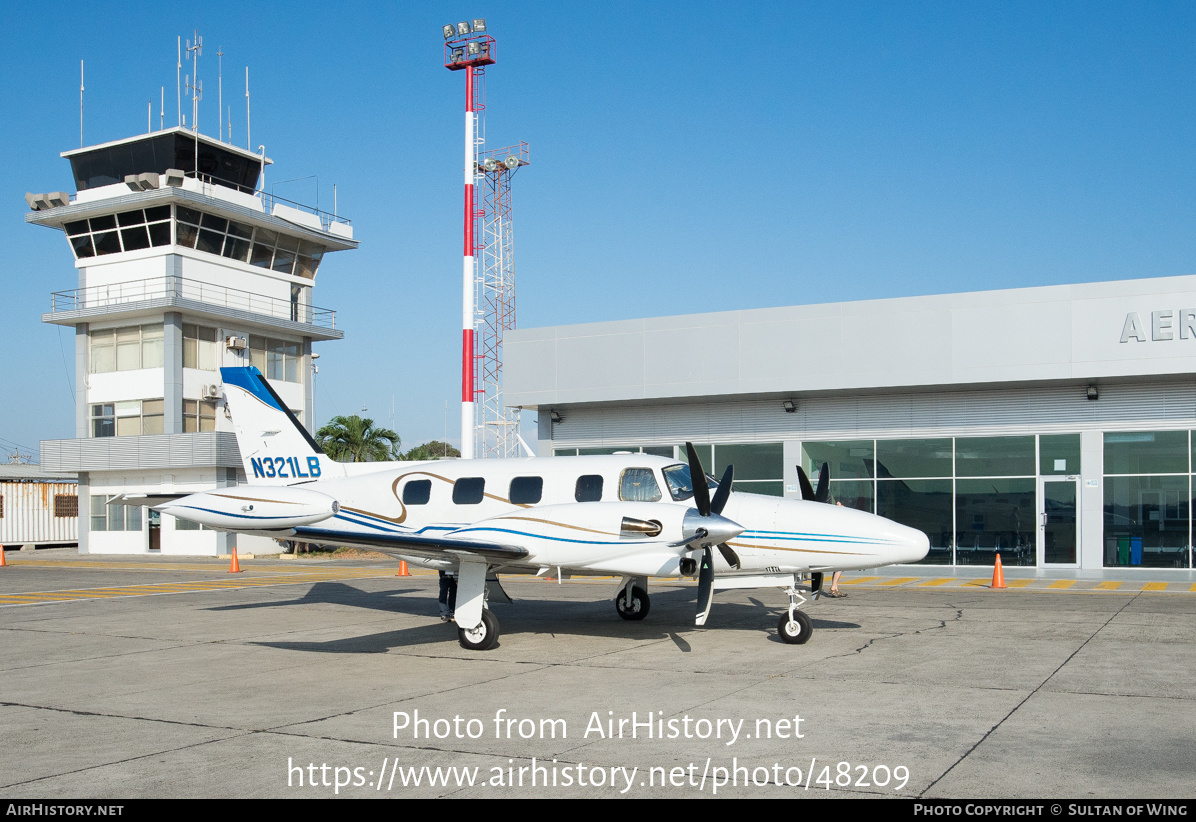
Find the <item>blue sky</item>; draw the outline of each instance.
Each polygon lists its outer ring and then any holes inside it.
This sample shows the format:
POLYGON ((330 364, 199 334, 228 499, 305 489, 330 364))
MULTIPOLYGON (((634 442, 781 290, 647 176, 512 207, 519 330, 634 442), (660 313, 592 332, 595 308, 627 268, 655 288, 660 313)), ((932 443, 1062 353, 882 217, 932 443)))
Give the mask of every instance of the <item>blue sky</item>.
POLYGON ((674 3, 286 4, 125 2, 27 5, 0 32, 3 161, 0 165, 0 236, 4 245, 5 320, 0 325, 0 366, 7 402, 0 403, 0 447, 36 452, 37 441, 73 434, 71 332, 39 322, 52 292, 76 285, 71 256, 61 233, 23 223, 25 191, 72 190, 68 163, 57 154, 78 145, 78 67, 86 60, 86 143, 122 138, 146 129, 146 104, 167 86, 167 109, 174 111, 175 37, 203 34, 201 128, 210 133, 216 109, 216 49, 221 48, 235 143, 245 145, 243 66, 250 66, 253 137, 275 161, 266 183, 318 175, 276 186, 276 194, 328 207, 336 184, 340 211, 353 220, 362 247, 326 258, 317 281, 316 304, 335 309, 347 339, 321 345, 317 417, 361 412, 394 426, 408 445, 443 436, 446 400, 450 441, 457 430, 463 76, 443 69, 441 24, 484 15, 498 44, 498 64, 488 71, 487 136, 491 147, 528 140, 532 162, 514 181, 518 323, 527 327, 718 310, 1193 273, 1196 217, 1196 43, 1193 4, 866 2, 722 4, 674 3))

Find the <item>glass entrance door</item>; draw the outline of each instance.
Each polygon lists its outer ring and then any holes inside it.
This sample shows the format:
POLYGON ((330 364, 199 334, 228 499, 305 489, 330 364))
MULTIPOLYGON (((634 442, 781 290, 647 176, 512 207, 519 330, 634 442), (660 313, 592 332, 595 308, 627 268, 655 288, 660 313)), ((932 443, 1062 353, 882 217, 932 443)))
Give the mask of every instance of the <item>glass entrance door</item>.
POLYGON ((1038 557, 1040 565, 1069 566, 1078 567, 1078 478, 1056 479, 1040 478, 1039 483, 1039 501, 1038 557))

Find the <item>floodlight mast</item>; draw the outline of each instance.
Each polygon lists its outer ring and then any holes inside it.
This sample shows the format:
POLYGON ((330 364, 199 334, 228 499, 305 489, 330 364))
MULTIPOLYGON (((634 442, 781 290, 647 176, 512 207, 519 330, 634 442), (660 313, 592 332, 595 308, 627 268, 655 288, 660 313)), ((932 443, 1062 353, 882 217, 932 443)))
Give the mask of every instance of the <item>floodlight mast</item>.
POLYGON ((465 459, 474 459, 475 429, 475 287, 476 269, 474 229, 475 218, 474 187, 476 172, 476 120, 475 101, 476 81, 487 65, 495 64, 495 40, 484 33, 485 21, 481 18, 442 27, 445 40, 444 66, 450 70, 466 70, 466 92, 464 172, 464 226, 463 273, 461 455, 465 459))

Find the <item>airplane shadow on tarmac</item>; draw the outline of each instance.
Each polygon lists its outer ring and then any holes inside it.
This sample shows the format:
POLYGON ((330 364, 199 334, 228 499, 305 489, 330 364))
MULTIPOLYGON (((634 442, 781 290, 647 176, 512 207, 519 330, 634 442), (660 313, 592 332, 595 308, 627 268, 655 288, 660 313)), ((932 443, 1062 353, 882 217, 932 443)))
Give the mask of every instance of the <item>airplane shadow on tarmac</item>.
MULTIPOLYGON (((491 607, 499 620, 504 638, 520 634, 591 637, 618 637, 634 641, 671 640, 682 653, 692 650, 684 635, 697 631, 753 627, 780 643, 774 628, 784 604, 766 605, 753 598, 750 604, 718 601, 705 628, 697 628, 692 624, 695 605, 693 589, 653 590, 651 614, 643 621, 624 621, 616 615, 613 602, 605 598, 598 601, 523 599, 511 604, 493 603, 491 607)), ((456 638, 455 624, 438 622, 436 601, 427 589, 406 588, 392 591, 367 592, 342 583, 315 583, 304 596, 293 599, 214 607, 207 610, 228 611, 321 604, 334 604, 400 614, 415 619, 426 618, 429 623, 382 632, 325 641, 294 641, 256 642, 252 644, 284 650, 325 653, 384 653, 393 649, 450 641, 456 638)), ((859 624, 813 618, 814 629, 859 629, 859 624)))

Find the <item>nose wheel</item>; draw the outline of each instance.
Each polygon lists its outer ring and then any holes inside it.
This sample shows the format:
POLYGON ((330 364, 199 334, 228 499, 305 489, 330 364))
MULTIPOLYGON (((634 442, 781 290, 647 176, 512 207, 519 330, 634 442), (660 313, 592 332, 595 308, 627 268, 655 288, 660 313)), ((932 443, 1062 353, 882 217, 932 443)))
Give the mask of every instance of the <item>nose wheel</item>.
POLYGON ((812 622, 810 618, 804 611, 794 610, 792 616, 788 611, 782 615, 778 624, 778 633, 782 640, 788 644, 805 644, 809 639, 812 633, 812 622))
POLYGON ((800 593, 794 583, 784 590, 790 599, 789 608, 782 614, 778 623, 778 634, 783 641, 788 644, 805 644, 809 639, 812 633, 812 619, 803 611, 799 610, 799 606, 806 601, 800 593))

